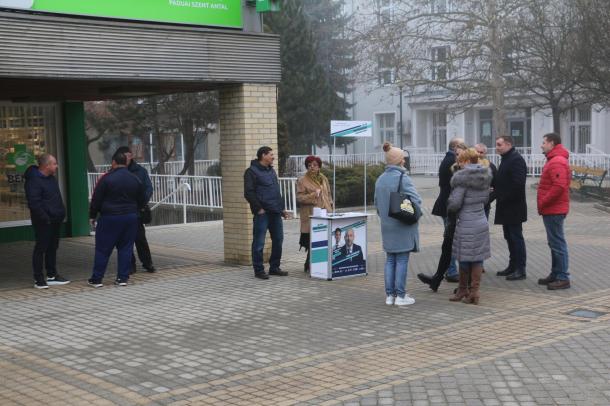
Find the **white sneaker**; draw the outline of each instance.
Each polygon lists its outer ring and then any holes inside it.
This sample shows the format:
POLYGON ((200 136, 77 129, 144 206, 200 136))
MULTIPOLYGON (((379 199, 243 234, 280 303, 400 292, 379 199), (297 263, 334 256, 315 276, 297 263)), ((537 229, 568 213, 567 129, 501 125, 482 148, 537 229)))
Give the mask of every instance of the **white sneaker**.
POLYGON ((415 299, 405 294, 404 298, 396 297, 395 304, 395 305, 400 306, 410 305, 415 303, 415 299))
POLYGON ((392 295, 388 295, 386 298, 385 304, 388 305, 393 305, 395 300, 395 297, 392 295))

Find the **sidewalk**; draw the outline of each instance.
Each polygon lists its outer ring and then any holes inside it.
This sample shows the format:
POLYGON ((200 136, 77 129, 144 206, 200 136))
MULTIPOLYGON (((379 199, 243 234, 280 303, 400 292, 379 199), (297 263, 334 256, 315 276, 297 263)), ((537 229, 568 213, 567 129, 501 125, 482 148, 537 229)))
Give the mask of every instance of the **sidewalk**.
MULTIPOLYGON (((535 284, 550 269, 550 255, 541 219, 535 213, 535 190, 528 188, 529 219, 524 228, 528 251, 528 280, 510 283, 494 275, 507 264, 506 246, 499 226, 492 226, 492 259, 486 262, 480 307, 447 301, 455 285, 443 284, 436 295, 415 279, 416 272, 434 272, 440 251, 442 220, 429 214, 437 192, 434 178, 419 177, 414 179, 424 199, 424 214, 420 227, 422 251, 412 256, 409 266, 408 290, 417 302, 403 309, 384 305, 383 278, 384 255, 381 249, 378 223, 374 215, 369 226, 369 276, 328 282, 309 279, 301 270, 305 254, 298 251, 298 221, 287 221, 283 267, 291 275, 258 281, 249 267, 226 266, 222 262, 222 226, 220 222, 148 229, 154 259, 159 271, 155 274, 137 273, 127 288, 108 286, 95 291, 84 284, 91 268, 92 238, 61 240, 60 271, 74 280, 71 284, 42 291, 31 288, 28 259, 32 243, 0 244, 3 283, 0 292, 0 405, 167 405, 295 404, 396 405, 610 405, 610 238, 610 215, 592 208, 592 203, 574 202, 566 226, 574 288, 553 293, 535 284), (587 318, 569 313, 584 309, 599 317, 587 318)), ((116 269, 113 260, 106 279, 111 281, 116 269)))

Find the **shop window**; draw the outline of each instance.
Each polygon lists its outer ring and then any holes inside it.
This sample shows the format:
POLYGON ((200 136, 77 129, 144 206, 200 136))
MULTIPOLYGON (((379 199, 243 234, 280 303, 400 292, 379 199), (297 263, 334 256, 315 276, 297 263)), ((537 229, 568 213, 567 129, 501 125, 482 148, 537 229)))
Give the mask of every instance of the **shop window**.
POLYGON ((47 152, 55 154, 57 149, 55 144, 56 136, 56 109, 54 105, 4 104, 0 104, 0 227, 12 226, 26 224, 30 218, 24 190, 24 173, 28 166, 34 163, 37 155, 47 152))

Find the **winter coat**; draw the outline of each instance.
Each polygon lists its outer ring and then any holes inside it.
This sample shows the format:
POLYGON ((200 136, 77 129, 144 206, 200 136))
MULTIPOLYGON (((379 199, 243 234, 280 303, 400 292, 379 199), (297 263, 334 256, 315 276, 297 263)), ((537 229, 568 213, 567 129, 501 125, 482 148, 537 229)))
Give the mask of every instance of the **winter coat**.
POLYGON ((407 175, 404 167, 392 165, 387 165, 384 173, 376 180, 374 200, 378 215, 380 219, 382 242, 384 251, 388 253, 416 252, 419 251, 419 239, 418 222, 412 225, 408 225, 398 220, 388 216, 390 193, 397 191, 399 181, 401 173, 404 173, 401 188, 401 192, 408 194, 412 199, 412 201, 421 207, 421 198, 416 190, 411 178, 407 175))
POLYGON ((300 205, 299 210, 301 229, 300 228, 301 233, 310 233, 310 217, 313 213, 313 208, 316 207, 325 209, 328 211, 332 211, 333 205, 329 183, 325 176, 323 179, 322 185, 318 185, 307 176, 303 176, 298 179, 296 187, 297 188, 296 195, 297 201, 300 205), (316 196, 316 189, 321 189, 320 195, 316 196))
POLYGON ((489 224, 485 215, 484 206, 489 198, 489 190, 492 178, 490 169, 479 164, 469 164, 454 174, 451 180, 452 191, 448 200, 448 211, 457 213, 457 222, 453 240, 452 253, 457 260, 467 262, 483 261, 491 256, 490 251, 489 224))
POLYGON ((95 187, 91 200, 89 212, 89 218, 94 219, 97 217, 98 213, 104 216, 110 216, 130 214, 137 214, 140 208, 145 205, 145 197, 144 186, 140 180, 125 167, 117 167, 104 174, 98 181, 95 187))
POLYGON ((153 193, 153 188, 151 180, 148 171, 134 160, 133 159, 127 169, 136 176, 142 183, 144 187, 145 202, 148 203, 153 193))
POLYGON ((256 159, 251 161, 251 166, 244 172, 244 196, 249 203, 252 213, 256 215, 261 208, 270 213, 282 213, 285 207, 283 198, 281 195, 278 178, 276 173, 272 166, 264 166, 256 159))
POLYGON ((26 171, 24 175, 25 179, 25 184, 24 186, 32 223, 35 224, 41 224, 58 223, 62 222, 66 214, 57 179, 53 175, 47 176, 43 175, 39 170, 37 166, 32 165, 26 171))
POLYGON ((456 163, 456 155, 454 151, 448 151, 440 165, 438 171, 440 192, 433 206, 432 214, 441 217, 447 217, 447 200, 451 191, 450 181, 453 174, 452 166, 456 163))
POLYGON ((556 215, 567 214, 569 211, 569 187, 571 180, 571 171, 569 165, 569 151, 559 144, 546 154, 547 162, 543 168, 538 188, 537 203, 538 213, 542 215, 556 215))
POLYGON ((519 224, 527 221, 527 209, 525 188, 526 186, 527 168, 524 158, 513 148, 503 155, 495 179, 496 209, 495 219, 494 224, 511 225, 519 224))

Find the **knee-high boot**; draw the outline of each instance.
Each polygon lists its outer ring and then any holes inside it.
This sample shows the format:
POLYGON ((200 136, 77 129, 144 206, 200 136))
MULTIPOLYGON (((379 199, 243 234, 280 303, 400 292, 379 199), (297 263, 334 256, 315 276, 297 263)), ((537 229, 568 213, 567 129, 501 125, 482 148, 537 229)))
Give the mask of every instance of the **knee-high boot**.
POLYGON ((463 303, 469 303, 477 305, 479 304, 480 292, 480 285, 482 273, 482 268, 481 265, 471 268, 471 285, 469 295, 463 299, 463 303))
POLYGON ((469 279, 469 271, 461 267, 459 269, 459 285, 457 290, 454 296, 448 300, 456 302, 461 300, 469 295, 468 283, 469 279))
POLYGON ((307 251, 307 256, 304 265, 304 272, 306 273, 310 271, 310 253, 308 249, 307 251))

